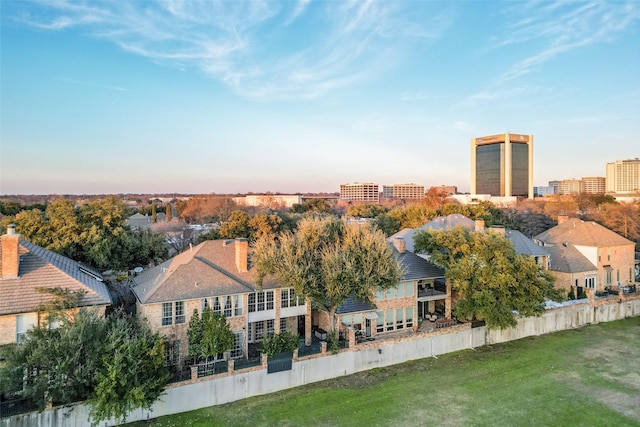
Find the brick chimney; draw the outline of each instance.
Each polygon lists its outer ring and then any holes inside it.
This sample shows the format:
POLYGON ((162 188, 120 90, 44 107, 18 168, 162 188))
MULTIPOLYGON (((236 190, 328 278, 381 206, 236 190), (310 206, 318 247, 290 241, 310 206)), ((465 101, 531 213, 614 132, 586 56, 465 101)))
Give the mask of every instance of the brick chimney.
POLYGON ((404 238, 400 237, 397 237, 393 239, 393 243, 396 249, 401 253, 405 253, 406 249, 406 242, 404 238))
POLYGON ((235 240, 235 254, 236 266, 239 272, 248 272, 248 240, 245 238, 239 238, 235 240))
POLYGON ((559 214, 557 218, 558 225, 559 225, 565 222, 569 219, 569 216, 565 214, 559 214))
POLYGON ((485 229, 485 223, 484 219, 480 218, 479 219, 475 219, 474 223, 474 227, 476 232, 483 232, 485 229))
POLYGON ((15 224, 11 224, 7 226, 7 234, 1 236, 2 259, 1 266, 0 277, 5 279, 16 278, 18 277, 19 267, 19 245, 20 235, 15 232, 15 224))

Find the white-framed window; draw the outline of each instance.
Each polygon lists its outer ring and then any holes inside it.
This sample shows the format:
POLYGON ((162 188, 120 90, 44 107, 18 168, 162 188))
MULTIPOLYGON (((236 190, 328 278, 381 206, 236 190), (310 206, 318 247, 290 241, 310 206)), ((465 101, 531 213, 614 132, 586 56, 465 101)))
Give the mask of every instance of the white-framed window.
POLYGON ((414 295, 414 283, 412 282, 405 282, 405 296, 408 297, 413 297, 414 295))
POLYGON ((274 335, 274 320, 267 320, 266 323, 266 332, 268 337, 270 337, 274 335))
POLYGON ((232 303, 231 296, 225 296, 224 316, 227 318, 231 317, 233 313, 232 307, 232 303))
POLYGON ((288 325, 287 318, 281 318, 280 321, 280 331, 281 333, 287 331, 288 327, 288 325))
POLYGON ((180 342, 181 341, 177 340, 172 342, 167 342, 165 345, 165 366, 178 366, 180 363, 180 342))
POLYGON ((242 316, 243 313, 242 308, 242 295, 235 295, 235 311, 234 309, 235 316, 242 316))
POLYGON ((590 276, 585 278, 585 286, 586 288, 595 289, 596 285, 596 277, 594 276, 590 276))
POLYGON ((219 297, 214 297, 213 300, 213 309, 212 307, 213 312, 219 315, 222 315, 222 310, 219 297))
POLYGON ((394 288, 388 288, 386 292, 386 299, 393 299, 394 297, 394 288))
POLYGON ((400 298, 404 297, 404 287, 403 283, 399 283, 396 287, 396 298, 400 298))
POLYGON ((396 310, 396 329, 399 330, 404 328, 404 308, 400 308, 396 310))
POLYGON ((230 356, 232 359, 239 358, 243 356, 243 333, 241 332, 234 332, 234 343, 233 347, 230 352, 230 356))
POLYGON ((386 331, 393 331, 394 329, 394 311, 395 310, 391 309, 386 311, 386 331))
POLYGON ((413 309, 412 307, 408 307, 407 309, 406 307, 406 327, 409 328, 413 327, 413 309))
POLYGON ((248 300, 248 312, 256 312, 268 310, 272 310, 274 307, 274 290, 268 291, 262 291, 250 294, 248 300))
POLYGON ((376 327, 376 331, 377 333, 381 333, 384 332, 384 312, 380 311, 378 313, 377 311, 376 327))
POLYGON ((184 301, 178 301, 176 302, 175 303, 175 324, 180 324, 185 323, 185 308, 184 301))
POLYGON ((302 300, 296 294, 294 289, 290 288, 291 289, 281 289, 281 307, 285 308, 289 307, 293 307, 297 306, 302 305, 302 300))
POLYGON ((257 341, 261 341, 264 337, 264 322, 256 322, 255 325, 255 332, 254 330, 255 336, 255 340, 257 341))
POLYGON ((607 270, 606 275, 606 283, 607 285, 611 285, 612 281, 612 272, 611 270, 607 270))
POLYGON ((376 292, 376 300, 381 301, 385 299, 385 291, 381 289, 377 289, 376 292))
POLYGON ((167 326, 172 324, 173 320, 172 309, 172 305, 174 305, 170 302, 166 302, 168 303, 162 303, 162 315, 161 322, 162 326, 167 326))
POLYGON ((36 313, 27 313, 25 314, 20 314, 16 315, 16 342, 21 343, 27 331, 33 327, 37 326, 37 322, 38 318, 36 313))
POLYGON ((210 302, 208 298, 203 298, 201 301, 201 313, 204 312, 205 309, 210 306, 210 302))

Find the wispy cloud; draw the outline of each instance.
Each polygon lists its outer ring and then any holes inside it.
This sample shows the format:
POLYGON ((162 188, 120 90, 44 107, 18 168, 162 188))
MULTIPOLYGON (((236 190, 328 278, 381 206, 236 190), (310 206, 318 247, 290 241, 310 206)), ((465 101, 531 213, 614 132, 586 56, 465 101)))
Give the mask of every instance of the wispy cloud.
POLYGON ((640 8, 636 2, 546 2, 532 1, 527 3, 519 2, 512 7, 506 10, 503 18, 513 22, 503 32, 504 36, 493 45, 494 49, 527 45, 522 49, 528 52, 527 56, 516 62, 513 66, 498 77, 494 84, 498 85, 516 79, 530 73, 547 62, 560 55, 592 44, 611 41, 619 37, 629 27, 640 19, 640 8), (532 51, 529 46, 536 46, 532 51))
POLYGON ((320 3, 314 6, 314 17, 303 25, 315 25, 308 34, 300 33, 300 39, 292 43, 277 29, 288 25, 306 18, 310 1, 280 2, 261 0, 247 2, 170 0, 159 2, 123 2, 105 1, 73 2, 64 0, 56 2, 39 2, 35 1, 14 5, 11 16, 21 24, 45 31, 78 31, 86 36, 108 40, 130 53, 146 57, 158 63, 183 69, 198 69, 223 82, 244 96, 260 99, 313 98, 372 78, 394 64, 389 58, 413 40, 439 36, 448 24, 448 20, 437 14, 419 23, 412 19, 412 5, 399 2, 357 1, 320 3))

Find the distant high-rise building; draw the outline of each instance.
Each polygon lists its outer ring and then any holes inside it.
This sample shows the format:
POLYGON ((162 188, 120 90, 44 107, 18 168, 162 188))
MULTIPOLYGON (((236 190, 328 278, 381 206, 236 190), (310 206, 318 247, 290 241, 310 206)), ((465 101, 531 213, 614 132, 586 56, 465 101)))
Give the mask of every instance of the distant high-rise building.
POLYGON ((582 180, 576 179, 568 179, 560 181, 557 194, 563 195, 578 194, 583 192, 583 184, 582 180))
POLYGON ((601 194, 605 193, 605 177, 582 177, 582 188, 584 193, 591 194, 601 194))
POLYGON ((637 191, 640 190, 640 159, 636 158, 635 159, 619 160, 606 164, 606 192, 616 193, 637 191))
POLYGON ((423 199, 425 196, 425 189, 424 185, 412 184, 396 184, 392 185, 383 185, 382 197, 388 199, 400 199, 404 200, 413 199, 423 199))
POLYGON ((517 196, 533 198, 533 135, 525 135, 505 133, 501 134, 471 139, 471 194, 488 194, 492 196, 506 197, 517 196))
POLYGON ((553 180, 548 182, 548 186, 553 189, 553 190, 551 194, 558 194, 561 181, 557 180, 553 180))
POLYGON ((348 184, 340 184, 340 198, 352 201, 358 202, 379 203, 380 196, 379 191, 379 185, 372 183, 352 183, 348 184))

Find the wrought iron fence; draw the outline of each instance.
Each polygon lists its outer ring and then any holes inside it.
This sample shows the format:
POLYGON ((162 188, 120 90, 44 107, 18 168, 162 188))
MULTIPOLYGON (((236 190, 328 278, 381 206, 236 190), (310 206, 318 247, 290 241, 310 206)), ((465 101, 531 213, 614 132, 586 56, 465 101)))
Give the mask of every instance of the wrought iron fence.
POLYGON ((0 418, 4 418, 37 410, 37 405, 32 401, 28 399, 13 399, 0 402, 0 418))

